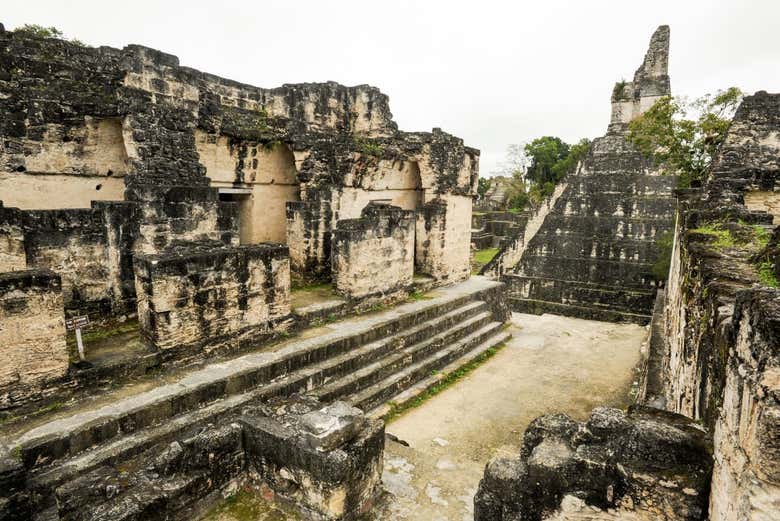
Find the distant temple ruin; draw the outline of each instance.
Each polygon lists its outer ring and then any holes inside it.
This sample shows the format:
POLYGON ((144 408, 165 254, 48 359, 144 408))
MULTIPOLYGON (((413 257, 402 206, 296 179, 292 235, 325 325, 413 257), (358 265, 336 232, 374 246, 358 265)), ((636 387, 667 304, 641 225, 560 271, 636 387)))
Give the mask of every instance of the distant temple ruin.
POLYGON ((612 92, 612 115, 606 136, 595 139, 576 173, 568 176, 556 187, 556 191, 525 223, 512 238, 505 240, 498 254, 481 272, 488 275, 499 276, 505 282, 512 310, 539 314, 546 312, 597 320, 649 322, 657 283, 650 270, 658 255, 655 242, 663 233, 672 230, 674 203, 671 192, 676 182, 674 176, 664 175, 626 139, 629 122, 651 107, 660 98, 671 94, 668 72, 669 26, 661 26, 652 36, 647 53, 632 82, 618 82, 612 92))

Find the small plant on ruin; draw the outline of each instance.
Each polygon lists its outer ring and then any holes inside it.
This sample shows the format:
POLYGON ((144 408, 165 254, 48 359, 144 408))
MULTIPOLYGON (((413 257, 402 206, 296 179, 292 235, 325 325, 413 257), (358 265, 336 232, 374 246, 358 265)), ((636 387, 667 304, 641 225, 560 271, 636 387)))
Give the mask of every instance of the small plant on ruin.
POLYGON ((625 89, 627 85, 626 79, 622 79, 616 83, 613 89, 612 98, 613 100, 617 100, 622 99, 625 93, 625 89))
POLYGON ((712 161, 719 146, 723 140, 731 120, 744 94, 735 86, 714 95, 705 95, 693 101, 666 96, 658 100, 650 109, 630 123, 629 139, 646 156, 652 158, 655 164, 663 167, 664 171, 679 176, 679 187, 689 187, 693 181, 701 181, 712 161))
POLYGON ((658 256, 652 267, 652 272, 655 279, 661 281, 667 278, 670 269, 674 235, 670 232, 665 232, 656 238, 655 244, 658 251, 658 256))
POLYGON ((714 237, 714 239, 711 244, 716 248, 720 249, 727 248, 731 248, 735 246, 737 242, 733 236, 730 230, 726 229, 721 223, 708 223, 692 230, 692 232, 708 235, 714 237))
POLYGON ((74 38, 67 39, 61 30, 53 26, 47 27, 36 24, 25 24, 13 30, 16 33, 23 34, 43 38, 52 38, 65 39, 74 44, 84 46, 85 44, 79 40, 74 38))
POLYGON ((356 150, 365 155, 376 157, 380 157, 383 155, 384 151, 383 147, 379 144, 368 140, 363 138, 355 138, 354 143, 356 150))
POLYGON ((764 261, 758 265, 757 269, 759 278, 762 284, 766 286, 774 288, 778 288, 780 285, 774 271, 774 267, 771 261, 764 261))

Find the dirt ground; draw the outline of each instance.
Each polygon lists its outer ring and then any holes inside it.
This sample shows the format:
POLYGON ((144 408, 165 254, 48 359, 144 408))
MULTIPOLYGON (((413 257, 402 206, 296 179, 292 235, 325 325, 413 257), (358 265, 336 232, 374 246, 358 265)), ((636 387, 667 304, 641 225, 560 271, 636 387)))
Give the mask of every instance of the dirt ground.
POLYGON ((547 315, 539 316, 514 314, 512 318, 513 339, 503 350, 455 385, 387 426, 387 432, 410 444, 409 448, 388 440, 385 455, 384 485, 387 492, 384 505, 375 514, 375 520, 454 521, 473 520, 473 498, 485 465, 491 457, 499 453, 516 454, 524 430, 531 420, 545 413, 564 412, 577 419, 584 419, 593 407, 599 405, 626 406, 630 400, 629 395, 646 330, 641 326, 612 324, 547 315))

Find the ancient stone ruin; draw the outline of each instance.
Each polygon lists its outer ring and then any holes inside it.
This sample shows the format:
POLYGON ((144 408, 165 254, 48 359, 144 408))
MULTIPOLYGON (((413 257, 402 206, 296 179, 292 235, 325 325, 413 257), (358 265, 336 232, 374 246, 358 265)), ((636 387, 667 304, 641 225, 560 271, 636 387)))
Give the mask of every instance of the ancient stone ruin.
POLYGON ((553 313, 598 320, 648 322, 652 309, 657 283, 650 269, 657 256, 655 239, 672 228, 674 202, 670 193, 676 182, 673 176, 665 176, 626 139, 629 122, 652 106, 658 99, 671 93, 668 72, 669 26, 661 26, 652 36, 647 53, 632 82, 618 82, 612 92, 612 116, 606 135, 594 140, 586 156, 575 173, 558 185, 555 192, 511 239, 504 240, 499 252, 481 273, 498 277, 507 284, 507 293, 512 310, 529 313, 553 313))
POLYGON ((516 458, 497 459, 488 464, 475 501, 476 520, 559 519, 769 520, 780 516, 780 352, 780 290, 766 278, 780 274, 779 235, 771 212, 780 197, 776 192, 780 175, 780 94, 757 93, 742 101, 703 187, 679 191, 671 268, 665 292, 658 293, 649 342, 650 352, 643 371, 639 405, 627 412, 597 408, 584 424, 558 414, 537 419, 525 432, 522 451, 516 458))
POLYGON ((403 132, 393 122, 387 97, 374 87, 318 83, 259 88, 183 67, 175 56, 137 45, 97 48, 0 28, 0 521, 121 521, 202 519, 217 502, 244 489, 307 520, 369 519, 387 499, 382 482, 386 437, 384 419, 452 383, 511 339, 510 311, 559 314, 608 321, 650 323, 636 402, 626 410, 598 406, 581 422, 560 413, 533 420, 518 443, 520 453, 488 460, 472 506, 475 521, 575 520, 580 519, 763 521, 780 519, 780 231, 773 226, 780 205, 780 94, 757 93, 744 99, 701 187, 672 190, 676 182, 627 141, 628 123, 669 92, 669 27, 659 27, 632 82, 618 82, 612 94, 612 119, 605 136, 595 140, 582 164, 533 212, 498 214, 491 205, 504 196, 496 189, 484 202, 485 215, 471 215, 478 182, 479 152, 443 131, 403 132), (668 279, 651 277, 658 237, 668 230, 675 236, 668 279), (471 242, 500 250, 478 277, 471 277, 471 242))
POLYGON ((498 283, 469 279, 471 206, 477 183, 479 152, 441 130, 413 133, 398 131, 384 94, 370 86, 345 87, 334 83, 287 85, 272 89, 253 87, 181 66, 176 57, 142 46, 92 48, 59 39, 6 31, 0 26, 0 391, 0 519, 123 520, 194 519, 218 499, 244 484, 315 519, 354 519, 370 510, 380 492, 385 427, 378 419, 391 400, 411 399, 439 380, 431 375, 455 370, 505 341, 507 310, 498 283), (114 336, 78 351, 64 319, 114 336), (348 316, 336 329, 296 336, 297 331, 348 316), (311 293, 330 280, 333 290, 323 299, 300 298, 311 293), (410 295, 444 286, 435 296, 407 300, 410 295), (394 305, 387 312, 355 316, 394 305))

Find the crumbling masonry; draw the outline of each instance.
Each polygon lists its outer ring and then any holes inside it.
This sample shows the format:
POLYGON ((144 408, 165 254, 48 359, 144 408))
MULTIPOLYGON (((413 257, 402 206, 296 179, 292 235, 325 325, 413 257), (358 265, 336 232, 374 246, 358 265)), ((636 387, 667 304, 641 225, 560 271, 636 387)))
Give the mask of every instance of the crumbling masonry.
POLYGON ((757 93, 746 98, 738 109, 703 187, 676 191, 678 202, 671 267, 665 292, 661 292, 656 303, 639 401, 628 413, 604 408, 594 410, 588 422, 578 423, 560 414, 536 419, 525 433, 522 452, 517 458, 497 459, 488 465, 475 501, 476 521, 551 519, 614 519, 619 518, 663 520, 764 521, 780 518, 780 291, 776 288, 780 273, 780 233, 773 222, 780 183, 780 94, 757 93))
POLYGON ((586 156, 575 173, 566 177, 551 196, 511 239, 505 239, 497 256, 481 272, 498 277, 507 284, 509 300, 514 311, 539 314, 547 312, 590 319, 647 323, 651 314, 657 282, 650 270, 658 255, 655 240, 672 228, 674 206, 671 191, 675 184, 674 176, 665 176, 627 140, 628 123, 653 105, 658 99, 671 93, 668 72, 669 26, 660 26, 653 35, 647 53, 632 82, 618 82, 612 92, 612 116, 606 135, 594 140, 586 156))

